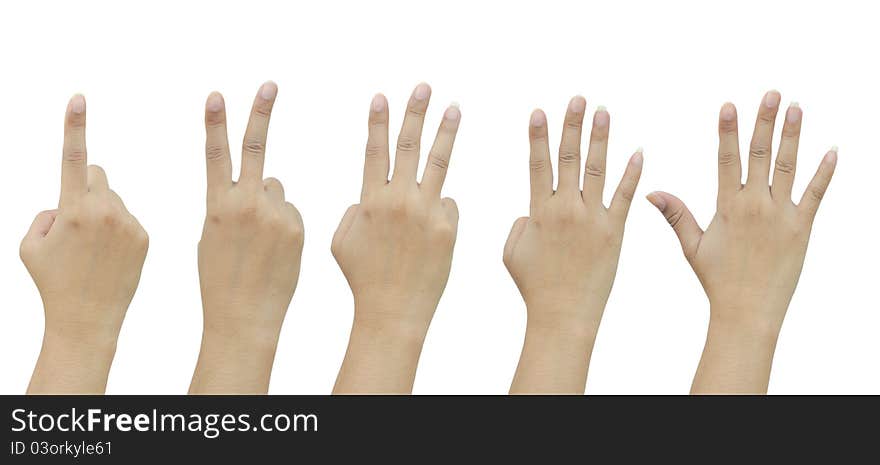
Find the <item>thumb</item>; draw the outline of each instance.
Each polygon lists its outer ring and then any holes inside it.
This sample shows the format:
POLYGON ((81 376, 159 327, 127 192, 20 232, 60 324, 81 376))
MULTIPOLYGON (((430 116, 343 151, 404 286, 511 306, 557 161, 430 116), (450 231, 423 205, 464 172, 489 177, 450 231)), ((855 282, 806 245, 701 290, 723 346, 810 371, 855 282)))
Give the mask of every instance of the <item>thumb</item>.
POLYGON ((47 235, 53 224, 58 213, 57 209, 40 212, 34 219, 30 228, 25 236, 25 240, 42 238, 47 235))
POLYGON ((677 235, 681 244, 682 250, 689 261, 695 254, 703 232, 691 213, 683 202, 678 198, 670 194, 663 192, 657 191, 647 195, 647 200, 653 204, 664 216, 677 235))
POLYGON ((508 268, 510 261, 512 258, 514 249, 520 237, 527 226, 529 218, 527 217, 521 217, 514 222, 505 245, 503 255, 503 261, 508 268))
POLYGON ((335 258, 343 241, 354 222, 360 204, 355 204, 350 206, 346 211, 331 241, 331 251, 335 258))

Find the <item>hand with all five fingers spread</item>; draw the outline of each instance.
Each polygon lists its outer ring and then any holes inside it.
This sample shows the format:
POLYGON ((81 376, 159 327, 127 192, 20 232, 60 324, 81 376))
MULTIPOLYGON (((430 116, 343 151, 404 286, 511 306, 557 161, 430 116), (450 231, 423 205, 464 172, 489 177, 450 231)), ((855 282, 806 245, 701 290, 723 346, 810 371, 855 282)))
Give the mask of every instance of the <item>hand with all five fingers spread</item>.
POLYGON ((702 230, 682 201, 665 192, 654 192, 647 197, 663 214, 679 238, 684 254, 703 286, 710 302, 710 322, 705 348, 692 387, 692 393, 766 393, 776 341, 803 265, 813 220, 833 174, 837 159, 836 148, 827 153, 798 204, 794 204, 791 198, 803 111, 793 103, 785 113, 781 140, 775 163, 771 163, 773 132, 781 97, 777 91, 766 93, 760 107, 749 150, 747 181, 742 184, 736 108, 728 102, 721 108, 719 125, 718 182, 717 212, 706 230, 702 230), (773 185, 768 188, 771 165, 773 173, 773 185))
POLYGON ((457 106, 450 106, 445 112, 433 145, 429 153, 421 184, 417 181, 421 136, 431 92, 428 84, 419 84, 411 95, 398 139, 393 174, 389 182, 388 105, 384 95, 375 96, 371 105, 361 201, 346 212, 332 240, 332 251, 352 290, 355 308, 349 346, 334 388, 334 393, 406 393, 412 390, 417 364, 425 336, 448 279, 457 229, 458 211, 454 201, 440 196, 461 114, 457 106))
POLYGON ((28 389, 28 394, 75 393, 104 393, 118 337, 128 307, 136 290, 148 248, 148 236, 138 222, 126 209, 118 195, 110 189, 104 172, 99 166, 88 166, 85 138, 86 110, 84 97, 77 95, 68 104, 65 121, 60 200, 58 208, 38 214, 20 247, 21 257, 38 288, 45 308, 45 329, 42 349, 28 389))
POLYGON ((529 135, 531 146, 530 166, 531 180, 530 216, 518 219, 514 224, 504 249, 504 262, 517 285, 527 306, 527 329, 521 357, 511 388, 511 393, 575 393, 584 391, 591 352, 602 315, 614 281, 623 237, 625 220, 640 176, 643 160, 641 150, 633 154, 609 207, 603 206, 603 195, 610 116, 602 107, 594 114, 585 168, 581 165, 581 139, 586 100, 578 96, 570 101, 564 123, 558 161, 558 187, 554 193, 546 115, 538 109, 532 114, 529 135))
POLYGON ((200 279, 204 314, 204 326, 201 351, 190 389, 190 393, 266 393, 280 330, 298 280, 303 242, 303 224, 299 211, 285 197, 281 183, 275 178, 263 179, 263 168, 269 121, 277 90, 275 83, 267 82, 261 87, 253 105, 242 148, 241 174, 237 183, 232 181, 232 165, 227 137, 225 106, 221 94, 211 93, 206 104, 207 214, 198 250, 200 279))

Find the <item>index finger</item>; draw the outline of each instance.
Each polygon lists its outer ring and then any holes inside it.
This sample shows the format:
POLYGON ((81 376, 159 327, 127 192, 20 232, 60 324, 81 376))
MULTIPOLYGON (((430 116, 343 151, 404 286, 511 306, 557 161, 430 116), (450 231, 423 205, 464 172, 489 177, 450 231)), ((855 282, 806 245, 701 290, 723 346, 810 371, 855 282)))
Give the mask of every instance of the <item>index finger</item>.
POLYGON ((61 174, 61 204, 69 203, 78 196, 87 192, 87 156, 85 138, 86 109, 84 96, 77 94, 71 98, 68 104, 65 117, 62 167, 61 174))
POLYGON ((262 85, 254 102, 247 127, 243 143, 241 172, 239 182, 247 182, 262 186, 264 160, 267 136, 271 113, 277 92, 277 85, 271 80, 262 85))
POLYGON ((223 96, 217 92, 212 92, 206 101, 205 116, 206 138, 206 153, 207 189, 211 190, 231 184, 231 161, 228 144, 225 106, 223 96))

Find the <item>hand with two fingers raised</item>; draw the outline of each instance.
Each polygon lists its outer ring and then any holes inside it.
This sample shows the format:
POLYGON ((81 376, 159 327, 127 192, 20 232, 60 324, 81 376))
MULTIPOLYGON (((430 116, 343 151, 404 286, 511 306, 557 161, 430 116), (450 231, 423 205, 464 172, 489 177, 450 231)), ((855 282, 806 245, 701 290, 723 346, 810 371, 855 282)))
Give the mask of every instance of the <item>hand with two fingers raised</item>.
POLYGON ((225 104, 221 94, 211 93, 206 104, 207 213, 198 252, 199 270, 204 317, 202 347, 190 389, 191 393, 266 393, 280 330, 298 281, 304 236, 303 222, 298 210, 286 200, 282 184, 275 178, 263 179, 263 169, 269 122, 277 91, 275 83, 267 82, 260 89, 253 104, 242 147, 240 178, 237 183, 232 181, 232 164, 227 137, 225 104))

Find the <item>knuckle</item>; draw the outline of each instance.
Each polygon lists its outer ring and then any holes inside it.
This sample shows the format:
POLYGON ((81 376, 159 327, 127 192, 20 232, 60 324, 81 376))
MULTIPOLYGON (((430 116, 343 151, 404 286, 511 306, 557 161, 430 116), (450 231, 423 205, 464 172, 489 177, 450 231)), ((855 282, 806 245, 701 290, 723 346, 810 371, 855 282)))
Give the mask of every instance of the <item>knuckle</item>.
POLYGON ((735 165, 735 163, 739 162, 739 155, 733 151, 725 150, 720 152, 719 153, 719 165, 727 167, 727 166, 731 166, 735 165))
POLYGON ((289 236, 294 242, 298 244, 302 244, 304 240, 304 228, 302 224, 298 221, 291 221, 290 225, 288 230, 289 236))
POLYGON ((134 226, 133 231, 134 244, 135 243, 139 249, 144 250, 148 249, 149 245, 149 236, 145 230, 136 222, 133 222, 134 226))
POLYGON ((777 158, 775 162, 775 170, 780 173, 785 174, 792 174, 795 169, 795 165, 791 162, 786 160, 782 160, 777 158))
POLYGON ((367 159, 374 159, 379 158, 384 156, 385 152, 384 146, 376 143, 369 143, 366 147, 365 154, 367 159))
POLYGON ((752 145, 750 148, 750 157, 754 158, 759 160, 768 158, 770 154, 770 148, 765 145, 752 145))
POLYGON ((260 210, 256 204, 250 204, 239 207, 235 215, 240 222, 245 223, 253 222, 260 217, 260 210))
POLYGON ((206 158, 211 161, 219 160, 225 157, 226 153, 225 148, 219 145, 210 144, 206 146, 206 158))
POLYGON ((719 125, 719 132, 723 135, 733 136, 737 134, 737 124, 735 120, 731 121, 722 121, 719 125))
POLYGON ((444 244, 448 243, 454 239, 456 235, 456 228, 451 224, 447 221, 440 221, 434 225, 433 232, 435 237, 439 242, 444 244))
POLYGON ((217 225, 224 223, 223 215, 216 212, 210 211, 206 217, 206 221, 208 224, 217 225))
POLYGON ((265 141, 259 138, 250 137, 246 138, 243 144, 243 152, 253 155, 262 155, 265 151, 265 141))
POLYGON ((758 113, 758 121, 762 123, 773 124, 776 118, 776 111, 763 111, 758 113))
POLYGON ((86 158, 86 151, 80 148, 73 148, 66 151, 64 155, 64 160, 69 163, 79 163, 83 162, 86 158))
POLYGON ((410 204, 404 199, 397 199, 391 203, 389 208, 389 212, 392 218, 400 219, 405 218, 409 216, 411 212, 410 204))
POLYGON ((595 143, 603 143, 607 141, 609 136, 609 131, 605 128, 598 128, 593 130, 591 134, 591 140, 595 143))
POLYGON ((824 188, 816 187, 810 187, 808 190, 808 194, 811 199, 816 202, 820 202, 823 198, 825 194, 824 188))
POLYGON ((402 151, 414 151, 418 150, 419 146, 419 141, 411 137, 406 136, 402 136, 398 138, 397 146, 397 150, 402 151))
POLYGON ((428 158, 428 162, 430 166, 436 169, 444 171, 448 168, 449 164, 449 160, 435 154, 430 154, 428 158))
POLYGON ((424 117, 426 113, 426 109, 421 106, 415 105, 410 105, 407 109, 406 116, 420 118, 424 117))
POLYGON ((582 129, 583 124, 581 119, 577 118, 570 118, 565 120, 564 124, 564 128, 567 129, 579 131, 582 129))
POLYGON ((371 128, 376 129, 382 129, 386 127, 386 121, 384 115, 377 114, 373 114, 369 119, 368 124, 371 128))
POLYGON ((575 150, 564 150, 560 152, 559 159, 559 164, 579 164, 580 160, 580 155, 579 151, 575 150))
POLYGON ((34 253, 34 243, 31 241, 26 239, 21 242, 19 249, 19 254, 21 261, 28 262, 34 253))
POLYGON ((680 223, 684 215, 684 211, 683 208, 678 208, 665 218, 672 228, 676 228, 680 223))
POLYGON ((547 160, 541 159, 532 159, 529 163, 530 170, 537 172, 543 172, 548 168, 548 164, 547 160))
POLYGON ((585 169, 585 174, 589 176, 598 178, 599 177, 604 177, 605 173, 604 167, 598 166, 591 163, 587 163, 585 169))
POLYGON ((367 219, 373 218, 376 214, 378 209, 374 202, 372 201, 372 197, 366 197, 363 202, 359 205, 358 210, 358 214, 362 216, 367 219))
POLYGON ((271 115, 272 105, 269 103, 262 102, 253 106, 252 110, 253 114, 260 117, 267 118, 271 115))

